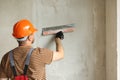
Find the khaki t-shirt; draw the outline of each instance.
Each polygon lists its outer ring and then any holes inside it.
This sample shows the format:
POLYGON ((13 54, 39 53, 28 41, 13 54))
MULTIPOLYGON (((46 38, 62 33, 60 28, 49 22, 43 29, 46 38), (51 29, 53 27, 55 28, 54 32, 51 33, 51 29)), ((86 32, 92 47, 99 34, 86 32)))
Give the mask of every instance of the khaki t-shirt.
MULTIPOLYGON (((30 58, 30 63, 27 71, 27 75, 29 78, 29 80, 46 80, 45 69, 46 64, 50 64, 52 61, 53 56, 53 52, 51 50, 43 48, 35 48, 32 53, 31 57, 30 58)), ((13 55, 16 71, 17 71, 17 75, 19 75, 23 74, 24 65, 27 54, 29 52, 30 48, 33 48, 30 46, 26 47, 20 46, 22 47, 18 47, 14 49, 13 50, 13 55)), ((10 61, 9 56, 9 52, 5 54, 2 59, 0 67, 0 78, 9 78, 13 79, 14 76, 12 70, 11 72, 10 61)))

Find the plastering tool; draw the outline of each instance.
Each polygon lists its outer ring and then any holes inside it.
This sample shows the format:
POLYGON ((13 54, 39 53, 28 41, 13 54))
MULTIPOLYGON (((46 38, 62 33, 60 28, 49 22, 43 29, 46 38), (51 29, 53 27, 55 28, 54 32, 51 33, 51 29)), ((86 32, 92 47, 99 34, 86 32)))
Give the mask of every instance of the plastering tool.
POLYGON ((75 24, 69 24, 65 25, 55 26, 52 27, 42 28, 42 35, 44 36, 48 35, 55 34, 60 31, 65 32, 65 33, 68 32, 73 32, 75 30, 74 25, 75 24))

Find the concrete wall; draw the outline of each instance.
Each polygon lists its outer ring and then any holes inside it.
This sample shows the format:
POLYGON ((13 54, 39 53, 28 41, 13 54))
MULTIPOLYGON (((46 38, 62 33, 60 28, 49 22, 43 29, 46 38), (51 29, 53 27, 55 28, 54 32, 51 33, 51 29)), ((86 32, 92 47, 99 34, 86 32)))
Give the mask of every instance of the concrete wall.
POLYGON ((17 44, 14 39, 11 35, 12 31, 12 27, 14 23, 20 19, 25 18, 31 20, 34 25, 39 29, 39 31, 36 35, 36 41, 34 45, 35 46, 46 47, 55 50, 55 46, 53 38, 53 36, 44 36, 46 37, 41 36, 41 28, 49 26, 52 26, 65 24, 74 23, 76 24, 76 28, 75 32, 65 34, 65 38, 62 42, 65 50, 65 58, 59 62, 55 62, 50 65, 47 66, 47 76, 48 80, 105 80, 105 75, 106 77, 105 70, 105 41, 105 1, 103 0, 10 0, 0 0, 0 28, 0 37, 1 35, 0 42, 1 40, 0 45, 1 45, 0 49, 0 53, 1 57, 9 50, 17 46, 17 44))
POLYGON ((115 0, 106 0, 106 80, 117 80, 117 1, 115 0))

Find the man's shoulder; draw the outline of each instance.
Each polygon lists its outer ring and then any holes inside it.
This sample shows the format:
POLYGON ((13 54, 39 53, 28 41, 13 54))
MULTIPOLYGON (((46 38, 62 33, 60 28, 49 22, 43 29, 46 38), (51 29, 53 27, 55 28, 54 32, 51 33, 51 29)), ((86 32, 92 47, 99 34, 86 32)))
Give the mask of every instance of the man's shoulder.
POLYGON ((10 51, 6 52, 3 56, 2 59, 7 59, 9 55, 10 51))
POLYGON ((9 57, 9 53, 15 49, 16 48, 12 49, 7 52, 3 55, 2 59, 7 59, 9 57))
POLYGON ((37 47, 38 48, 34 48, 35 50, 40 52, 47 51, 51 51, 51 50, 47 48, 43 48, 37 47))

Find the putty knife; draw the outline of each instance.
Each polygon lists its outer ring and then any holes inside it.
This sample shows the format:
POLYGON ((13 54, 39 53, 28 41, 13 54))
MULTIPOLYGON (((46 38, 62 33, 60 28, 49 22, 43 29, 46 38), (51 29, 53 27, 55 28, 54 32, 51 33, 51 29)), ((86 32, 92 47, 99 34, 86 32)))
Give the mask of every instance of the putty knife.
POLYGON ((42 35, 44 36, 48 35, 55 34, 60 31, 65 32, 65 33, 68 32, 73 32, 75 30, 75 26, 74 28, 75 24, 68 24, 66 25, 62 25, 50 27, 42 28, 42 35))

